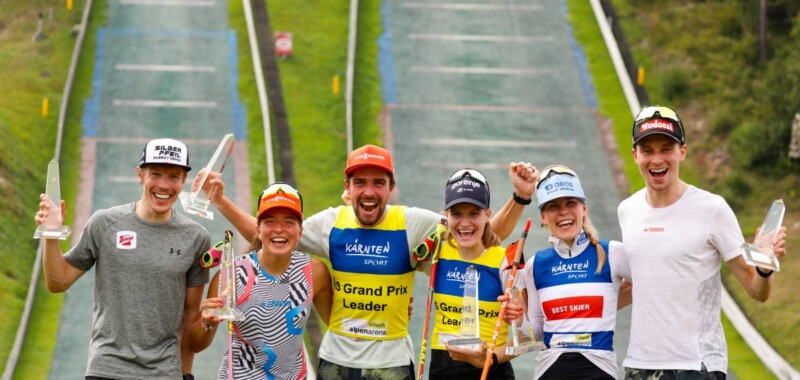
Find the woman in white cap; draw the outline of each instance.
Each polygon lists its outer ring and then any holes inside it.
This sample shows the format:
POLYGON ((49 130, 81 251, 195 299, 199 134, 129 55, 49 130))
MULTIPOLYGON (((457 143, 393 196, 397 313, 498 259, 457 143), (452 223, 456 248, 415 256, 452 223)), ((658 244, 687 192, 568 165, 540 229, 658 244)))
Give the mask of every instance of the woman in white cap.
MULTIPOLYGON (((454 173, 447 182, 445 192, 445 213, 448 223, 448 230, 444 236, 438 259, 434 290, 435 322, 431 340, 431 357, 429 375, 430 380, 459 378, 463 380, 480 378, 486 358, 486 342, 491 341, 501 304, 497 298, 503 295, 509 272, 503 270, 509 265, 504 248, 500 246, 501 240, 488 226, 491 215, 489 184, 483 174, 473 169, 463 169, 454 173), (477 346, 460 346, 448 344, 452 339, 460 338, 465 281, 469 267, 474 267, 479 280, 477 292, 479 337, 484 343, 477 346)), ((507 332, 507 324, 503 323, 489 375, 491 379, 514 379, 514 373, 510 361, 513 357, 504 355, 505 339, 507 332)))
POLYGON ((627 257, 620 242, 601 240, 589 217, 589 209, 578 176, 570 169, 562 165, 556 165, 543 169, 536 184, 536 193, 542 226, 549 229, 551 247, 538 251, 525 268, 522 280, 526 288, 528 308, 527 317, 532 326, 535 338, 547 347, 538 354, 534 379, 617 379, 617 360, 612 346, 618 306, 625 306, 630 303, 630 287, 622 286, 624 278, 630 279, 627 257), (626 289, 620 294, 621 287, 626 289))
MULTIPOLYGON (((238 379, 306 379, 307 369, 303 349, 303 333, 310 311, 312 300, 317 311, 327 325, 329 319, 332 296, 330 274, 323 263, 295 250, 302 233, 302 197, 296 189, 286 183, 276 183, 267 187, 259 197, 257 215, 257 235, 248 254, 239 257, 236 262, 237 298, 236 308, 242 312, 243 319, 235 323, 232 347, 233 358, 229 361, 227 350, 223 357, 217 379, 228 379, 230 374, 229 362, 233 363, 232 377, 238 379)), ((210 311, 223 307, 222 296, 218 294, 219 272, 213 278, 208 291, 208 297, 201 304, 201 318, 196 322, 192 331, 193 350, 197 352, 206 348, 212 341, 218 325, 221 320, 210 311)))

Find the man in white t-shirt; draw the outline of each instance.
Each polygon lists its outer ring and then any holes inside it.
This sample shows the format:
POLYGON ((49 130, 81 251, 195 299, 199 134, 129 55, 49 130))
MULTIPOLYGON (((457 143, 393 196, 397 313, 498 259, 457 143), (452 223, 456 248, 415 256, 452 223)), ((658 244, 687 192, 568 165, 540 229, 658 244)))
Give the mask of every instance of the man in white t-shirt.
MULTIPOLYGON (((682 123, 676 112, 666 107, 654 106, 643 109, 634 119, 632 155, 647 186, 621 203, 618 210, 624 246, 629 258, 633 287, 633 304, 630 341, 624 364, 626 379, 636 380, 697 379, 724 379, 727 371, 727 349, 720 317, 721 288, 720 259, 724 259, 731 271, 753 299, 764 302, 769 296, 773 271, 760 269, 746 264, 740 249, 744 239, 735 215, 722 197, 687 184, 679 178, 680 163, 685 159, 687 150, 682 123)), ((773 248, 779 260, 785 256, 786 227, 782 227, 773 242, 773 248)))
MULTIPOLYGON (((350 205, 327 208, 303 221, 303 234, 297 250, 330 260, 334 292, 329 328, 319 348, 320 363, 317 379, 412 379, 416 377, 413 365, 414 354, 411 338, 407 333, 408 313, 415 269, 418 259, 412 250, 434 231, 443 215, 429 210, 388 204, 389 198, 395 187, 394 166, 391 154, 388 150, 372 145, 365 145, 349 153, 344 173, 345 199, 350 205)), ((513 230, 526 205, 530 203, 538 173, 529 163, 510 163, 509 177, 516 190, 492 219, 490 228, 502 238, 507 237, 513 230)), ((253 217, 236 206, 223 194, 224 186, 218 173, 211 173, 205 190, 212 194, 210 200, 223 216, 230 221, 243 236, 249 239, 255 236, 256 224, 253 217)))

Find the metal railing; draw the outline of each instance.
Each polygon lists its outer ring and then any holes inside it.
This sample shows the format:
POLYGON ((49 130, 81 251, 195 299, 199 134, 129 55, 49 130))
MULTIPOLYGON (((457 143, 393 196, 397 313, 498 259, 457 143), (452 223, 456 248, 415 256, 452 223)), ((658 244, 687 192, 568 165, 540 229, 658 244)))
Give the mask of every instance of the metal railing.
POLYGON ((353 149, 353 101, 354 73, 357 33, 358 7, 358 0, 351 0, 350 4, 349 21, 348 42, 347 61, 345 98, 346 116, 347 150, 348 155, 353 149))
POLYGON ((262 121, 264 128, 264 134, 266 157, 266 162, 268 173, 268 183, 275 183, 275 177, 271 129, 269 107, 264 79, 258 45, 257 36, 255 31, 251 4, 250 0, 242 0, 248 32, 248 36, 255 74, 260 106, 262 115, 262 121))

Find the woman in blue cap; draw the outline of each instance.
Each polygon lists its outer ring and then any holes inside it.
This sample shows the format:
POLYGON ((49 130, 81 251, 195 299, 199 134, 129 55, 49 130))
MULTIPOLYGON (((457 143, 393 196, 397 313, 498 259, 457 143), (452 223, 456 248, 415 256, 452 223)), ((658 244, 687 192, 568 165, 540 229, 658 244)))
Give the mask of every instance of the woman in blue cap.
POLYGON ((536 184, 536 195, 541 215, 541 224, 549 229, 551 247, 538 251, 525 268, 523 278, 527 294, 527 317, 532 326, 535 339, 542 340, 546 348, 537 357, 534 379, 615 379, 617 375, 617 360, 612 346, 618 306, 625 306, 630 303, 630 288, 623 285, 623 278, 631 278, 627 258, 620 242, 599 240, 598 234, 591 222, 585 196, 578 177, 575 172, 563 165, 553 165, 542 171, 536 184), (621 288, 627 289, 620 293, 621 288))

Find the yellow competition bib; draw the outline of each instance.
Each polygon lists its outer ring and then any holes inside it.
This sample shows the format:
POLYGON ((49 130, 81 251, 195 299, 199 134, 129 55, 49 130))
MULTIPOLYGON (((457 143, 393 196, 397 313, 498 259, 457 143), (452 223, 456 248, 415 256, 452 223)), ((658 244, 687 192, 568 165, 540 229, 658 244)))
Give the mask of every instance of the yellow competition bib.
POLYGON ((330 235, 330 256, 334 286, 332 312, 329 326, 332 331, 343 335, 365 339, 381 340, 401 338, 407 335, 408 311, 413 284, 414 272, 411 262, 405 223, 405 206, 389 206, 384 220, 376 226, 369 228, 359 227, 352 207, 342 207, 330 235))
MULTIPOLYGON (((488 343, 491 340, 502 303, 497 301, 497 297, 503 294, 506 284, 502 283, 499 274, 499 270, 505 256, 505 251, 503 247, 497 246, 487 249, 479 258, 469 261, 461 259, 457 250, 447 242, 443 242, 437 270, 434 293, 435 321, 431 344, 432 349, 445 349, 445 343, 450 340, 459 337, 462 316, 463 286, 466 270, 470 265, 474 265, 478 271, 478 298, 480 338, 488 343)), ((504 321, 497 339, 497 346, 505 344, 508 326, 504 321)))

